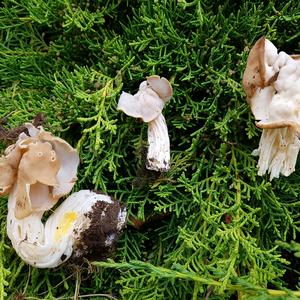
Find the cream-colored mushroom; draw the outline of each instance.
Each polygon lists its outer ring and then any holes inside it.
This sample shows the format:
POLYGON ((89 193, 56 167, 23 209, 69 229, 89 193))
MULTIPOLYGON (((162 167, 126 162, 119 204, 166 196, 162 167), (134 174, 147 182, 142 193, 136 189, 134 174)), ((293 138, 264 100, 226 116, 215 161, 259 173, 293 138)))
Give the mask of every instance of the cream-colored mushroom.
POLYGON ((40 268, 55 267, 68 259, 72 254, 76 259, 89 254, 89 246, 84 239, 93 228, 97 240, 103 243, 96 246, 106 252, 114 242, 125 223, 126 211, 117 201, 113 201, 109 196, 99 194, 86 190, 73 194, 64 201, 47 220, 45 224, 41 221, 45 212, 53 207, 60 198, 70 192, 76 180, 77 169, 79 162, 79 157, 75 149, 63 140, 53 136, 48 132, 44 131, 42 127, 36 128, 30 124, 26 124, 29 134, 21 133, 16 143, 8 147, 0 161, 0 195, 9 194, 7 225, 7 232, 14 248, 21 258, 29 264, 40 268), (105 221, 115 225, 105 232, 106 225, 105 221), (102 245, 107 241, 107 249, 102 245), (114 217, 113 221, 105 216, 114 217), (95 232, 95 224, 99 224, 95 232), (105 209, 100 204, 105 203, 105 209), (104 223, 99 222, 103 217, 104 223))
POLYGON ((82 190, 69 196, 55 211, 48 219, 44 225, 41 220, 43 212, 35 212, 28 216, 22 219, 15 218, 14 211, 16 203, 15 201, 17 190, 15 189, 9 197, 7 231, 10 239, 14 248, 18 254, 24 261, 33 266, 40 268, 53 268, 68 260, 71 256, 77 260, 89 255, 93 251, 109 251, 125 224, 126 218, 126 209, 110 197, 106 195, 100 194, 87 190, 82 190), (89 236, 89 232, 93 233, 93 227, 98 226, 91 245, 84 237, 89 236), (110 226, 109 231, 105 229, 113 216, 115 223, 112 231, 110 226), (101 202, 105 204, 106 210, 96 204, 101 202), (103 218, 102 223, 98 222, 103 218), (101 244, 101 239, 105 241, 101 244))
POLYGON ((250 52, 243 78, 243 86, 247 95, 247 99, 256 120, 256 126, 263 129, 261 138, 258 149, 252 153, 259 156, 258 166, 259 170, 257 174, 262 175, 269 171, 270 175, 270 180, 275 177, 279 177, 280 173, 286 176, 290 175, 294 171, 298 153, 300 148, 299 136, 300 132, 300 117, 299 113, 300 101, 300 62, 297 56, 290 56, 284 52, 278 53, 276 47, 268 40, 262 37, 256 43, 250 52))
POLYGON ((0 180, 1 184, 0 189, 0 194, 3 195, 8 194, 11 189, 16 177, 16 170, 10 165, 5 162, 0 160, 0 180))
POLYGON ((163 77, 161 79, 159 76, 153 75, 148 78, 140 84, 139 91, 134 95, 124 92, 123 91, 118 103, 118 109, 121 110, 128 115, 137 118, 141 118, 143 121, 148 123, 148 141, 149 145, 146 165, 147 169, 158 171, 168 171, 170 167, 170 144, 166 122, 162 112, 165 102, 171 98, 173 94, 172 87, 168 80, 163 77))
POLYGON ((15 214, 17 218, 23 218, 35 211, 50 209, 60 198, 70 192, 76 180, 77 169, 79 162, 79 157, 76 151, 70 145, 60 138, 54 137, 49 132, 45 132, 43 128, 35 128, 31 123, 26 123, 29 134, 21 133, 16 143, 8 147, 5 151, 4 156, 1 157, 0 169, 0 173, 3 174, 9 169, 11 170, 10 175, 10 182, 11 184, 9 188, 4 180, 0 180, 0 191, 3 190, 2 195, 11 189, 13 182, 17 187, 19 193, 17 193, 17 204, 15 208, 15 214))

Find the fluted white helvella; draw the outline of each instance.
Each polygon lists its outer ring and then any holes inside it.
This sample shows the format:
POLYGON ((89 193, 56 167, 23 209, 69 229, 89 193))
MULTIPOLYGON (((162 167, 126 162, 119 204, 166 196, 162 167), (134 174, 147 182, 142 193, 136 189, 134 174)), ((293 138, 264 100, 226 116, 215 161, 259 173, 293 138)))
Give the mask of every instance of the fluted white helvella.
POLYGON ((172 86, 166 78, 153 75, 148 78, 140 84, 138 92, 132 95, 123 91, 120 97, 117 108, 129 116, 142 119, 144 122, 148 123, 148 148, 146 164, 146 169, 164 172, 169 170, 170 166, 170 143, 167 126, 162 111, 166 102, 172 97, 173 93, 172 86))
POLYGON ((281 174, 287 176, 294 172, 300 145, 299 137, 300 131, 300 60, 298 55, 289 55, 282 51, 278 53, 277 48, 268 40, 264 36, 255 43, 248 56, 247 65, 243 77, 243 86, 247 96, 247 100, 251 108, 253 114, 256 120, 256 126, 263 129, 258 149, 254 150, 253 154, 259 156, 258 165, 258 174, 263 176, 266 172, 270 173, 270 180, 277 177, 281 174))
POLYGON ((106 195, 87 190, 82 190, 71 195, 61 203, 44 223, 42 219, 45 212, 51 210, 61 197, 67 195, 75 184, 79 157, 76 151, 68 143, 46 131, 41 127, 37 128, 29 123, 25 123, 26 131, 20 134, 15 144, 8 146, 0 160, 0 195, 9 195, 8 204, 7 233, 17 254, 27 263, 38 268, 48 268, 55 267, 68 260, 71 256, 78 262, 84 258, 101 259, 112 250, 119 235, 126 222, 126 209, 117 201, 106 195))

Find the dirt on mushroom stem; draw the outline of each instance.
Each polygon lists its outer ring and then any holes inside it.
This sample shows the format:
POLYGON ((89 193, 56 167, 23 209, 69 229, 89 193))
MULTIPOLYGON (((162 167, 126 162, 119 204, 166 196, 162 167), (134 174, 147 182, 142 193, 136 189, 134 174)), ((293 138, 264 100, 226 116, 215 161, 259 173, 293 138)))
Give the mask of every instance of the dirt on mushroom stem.
POLYGON ((80 265, 84 262, 84 259, 93 260, 106 260, 115 250, 117 241, 123 226, 118 219, 119 213, 124 210, 125 206, 118 201, 114 201, 113 203, 98 201, 92 207, 91 211, 84 215, 90 220, 90 224, 88 228, 79 233, 79 236, 74 245, 73 254, 70 259, 70 262, 80 265))

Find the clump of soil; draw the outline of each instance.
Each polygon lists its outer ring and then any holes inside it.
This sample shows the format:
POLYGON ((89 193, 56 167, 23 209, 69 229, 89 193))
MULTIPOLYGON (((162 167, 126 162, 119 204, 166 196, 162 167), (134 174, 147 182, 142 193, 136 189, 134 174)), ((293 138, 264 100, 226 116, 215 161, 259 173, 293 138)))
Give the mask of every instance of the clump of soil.
MULTIPOLYGON (((3 125, 5 125, 7 121, 7 117, 5 117, 0 119, 0 140, 4 141, 6 143, 15 143, 17 140, 20 134, 23 132, 28 135, 29 135, 28 129, 23 125, 21 125, 15 128, 10 129, 6 129, 3 125)), ((44 124, 45 119, 45 116, 41 113, 40 113, 35 116, 35 117, 32 122, 32 124, 36 127, 44 124)))
POLYGON ((74 245, 74 249, 71 261, 77 264, 83 263, 84 258, 90 260, 106 260, 115 250, 118 238, 126 222, 120 221, 119 216, 120 212, 125 211, 125 207, 120 204, 120 202, 116 201, 109 203, 101 201, 97 201, 92 208, 91 212, 87 213, 86 217, 90 219, 90 224, 88 228, 79 233, 79 237, 74 245))
POLYGON ((28 130, 24 125, 22 125, 12 129, 5 129, 1 124, 0 127, 0 140, 2 140, 7 143, 15 142, 18 138, 21 133, 23 132, 29 135, 28 130))

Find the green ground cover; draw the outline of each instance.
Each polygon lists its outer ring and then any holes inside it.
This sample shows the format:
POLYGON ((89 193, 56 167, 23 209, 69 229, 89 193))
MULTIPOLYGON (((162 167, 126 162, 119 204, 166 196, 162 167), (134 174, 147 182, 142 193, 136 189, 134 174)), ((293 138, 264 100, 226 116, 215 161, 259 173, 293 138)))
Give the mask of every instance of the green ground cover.
POLYGON ((300 244, 291 242, 299 239, 300 165, 289 178, 281 177, 270 182, 267 176, 257 177, 257 158, 250 155, 258 145, 260 130, 256 128, 241 85, 242 76, 249 50, 258 38, 265 35, 280 49, 290 53, 300 53, 299 33, 300 5, 297 1, 244 1, 239 4, 235 1, 171 1, 15 0, 3 0, 0 5, 0 115, 2 124, 9 129, 33 119, 40 111, 46 115, 45 128, 65 139, 79 150, 81 160, 78 181, 74 190, 88 188, 101 190, 126 203, 130 218, 145 220, 144 226, 137 227, 131 221, 120 238, 117 251, 111 261, 86 264, 82 267, 64 266, 51 270, 40 270, 28 266, 18 258, 6 236, 7 198, 1 198, 0 285, 0 299, 70 299, 83 296, 94 299, 294 299, 297 294, 288 291, 298 289, 300 244), (161 175, 144 169, 147 125, 116 110, 120 90, 135 92, 143 79, 152 74, 158 74, 169 79, 174 89, 174 96, 164 109, 170 135, 172 164, 169 172, 161 175))

